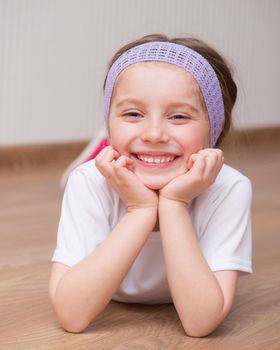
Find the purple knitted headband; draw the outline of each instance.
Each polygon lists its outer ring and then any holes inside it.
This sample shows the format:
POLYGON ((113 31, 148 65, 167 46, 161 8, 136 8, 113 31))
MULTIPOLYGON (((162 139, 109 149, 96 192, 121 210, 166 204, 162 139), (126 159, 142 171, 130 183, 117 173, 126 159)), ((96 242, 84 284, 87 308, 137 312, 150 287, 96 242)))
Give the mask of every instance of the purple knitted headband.
POLYGON ((108 73, 105 86, 105 118, 108 119, 111 98, 115 82, 120 73, 129 66, 136 63, 146 61, 159 61, 174 64, 185 69, 187 72, 191 73, 197 82, 201 90, 208 112, 210 123, 211 135, 210 146, 214 147, 218 139, 223 128, 224 118, 224 107, 222 94, 218 78, 214 70, 205 58, 195 51, 183 45, 167 42, 149 42, 132 48, 125 52, 113 63, 108 73))

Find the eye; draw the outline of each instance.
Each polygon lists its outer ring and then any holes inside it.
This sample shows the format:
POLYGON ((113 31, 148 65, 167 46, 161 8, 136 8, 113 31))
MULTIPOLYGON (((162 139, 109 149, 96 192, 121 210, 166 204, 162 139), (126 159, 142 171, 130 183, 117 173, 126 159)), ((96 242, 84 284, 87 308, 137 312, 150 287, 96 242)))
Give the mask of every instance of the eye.
POLYGON ((177 121, 186 121, 190 119, 191 119, 191 117, 187 115, 180 114, 176 114, 172 116, 169 119, 177 121))
POLYGON ((183 119, 187 118, 187 117, 183 115, 177 114, 178 115, 174 115, 173 118, 176 119, 183 119))
POLYGON ((133 118, 141 118, 144 116, 137 112, 129 112, 122 115, 126 116, 124 117, 133 118))

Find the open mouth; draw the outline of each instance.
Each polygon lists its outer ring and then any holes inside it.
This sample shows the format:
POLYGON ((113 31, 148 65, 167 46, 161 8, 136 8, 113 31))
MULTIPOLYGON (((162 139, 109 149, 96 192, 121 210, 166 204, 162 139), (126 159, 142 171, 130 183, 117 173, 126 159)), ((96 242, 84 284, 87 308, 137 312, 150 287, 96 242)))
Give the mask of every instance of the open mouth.
POLYGON ((133 154, 134 157, 142 163, 145 163, 151 165, 168 165, 178 158, 178 156, 174 155, 159 155, 141 154, 133 154))

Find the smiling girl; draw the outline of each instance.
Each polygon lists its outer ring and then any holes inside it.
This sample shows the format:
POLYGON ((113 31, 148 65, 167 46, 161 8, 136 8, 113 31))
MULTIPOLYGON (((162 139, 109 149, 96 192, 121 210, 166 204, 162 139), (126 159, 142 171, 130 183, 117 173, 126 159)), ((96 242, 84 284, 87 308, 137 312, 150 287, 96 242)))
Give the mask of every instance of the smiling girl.
POLYGON ((54 254, 50 285, 50 298, 60 323, 67 331, 80 332, 104 309, 111 299, 123 302, 156 304, 173 302, 187 335, 198 337, 208 335, 225 319, 233 304, 239 271, 251 273, 251 229, 250 218, 251 188, 250 181, 236 170, 224 164, 223 152, 217 147, 229 129, 231 121, 231 111, 236 99, 237 89, 226 63, 218 53, 200 40, 179 38, 170 39, 162 35, 151 35, 127 45, 116 53, 112 61, 104 84, 105 110, 110 146, 103 149, 96 159, 80 166, 73 171, 68 181, 64 196, 58 234, 58 243, 54 254))

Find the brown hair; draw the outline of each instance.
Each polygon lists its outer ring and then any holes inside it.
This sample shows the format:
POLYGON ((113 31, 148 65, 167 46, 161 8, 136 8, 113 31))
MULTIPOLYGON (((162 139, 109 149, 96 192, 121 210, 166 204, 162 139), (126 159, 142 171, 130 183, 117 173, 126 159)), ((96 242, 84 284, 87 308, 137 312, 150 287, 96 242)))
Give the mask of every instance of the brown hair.
MULTIPOLYGON (((237 97, 237 87, 232 77, 231 71, 226 62, 216 51, 201 40, 194 38, 186 38, 182 37, 174 38, 169 38, 165 35, 159 34, 153 34, 151 35, 147 35, 124 46, 115 53, 109 64, 109 70, 114 62, 125 52, 133 47, 149 42, 158 41, 176 43, 189 47, 203 56, 210 64, 216 72, 220 85, 222 93, 225 111, 225 121, 223 130, 216 144, 218 147, 229 131, 232 123, 232 110, 237 97)), ((107 75, 106 76, 104 86, 106 81, 107 75)))

